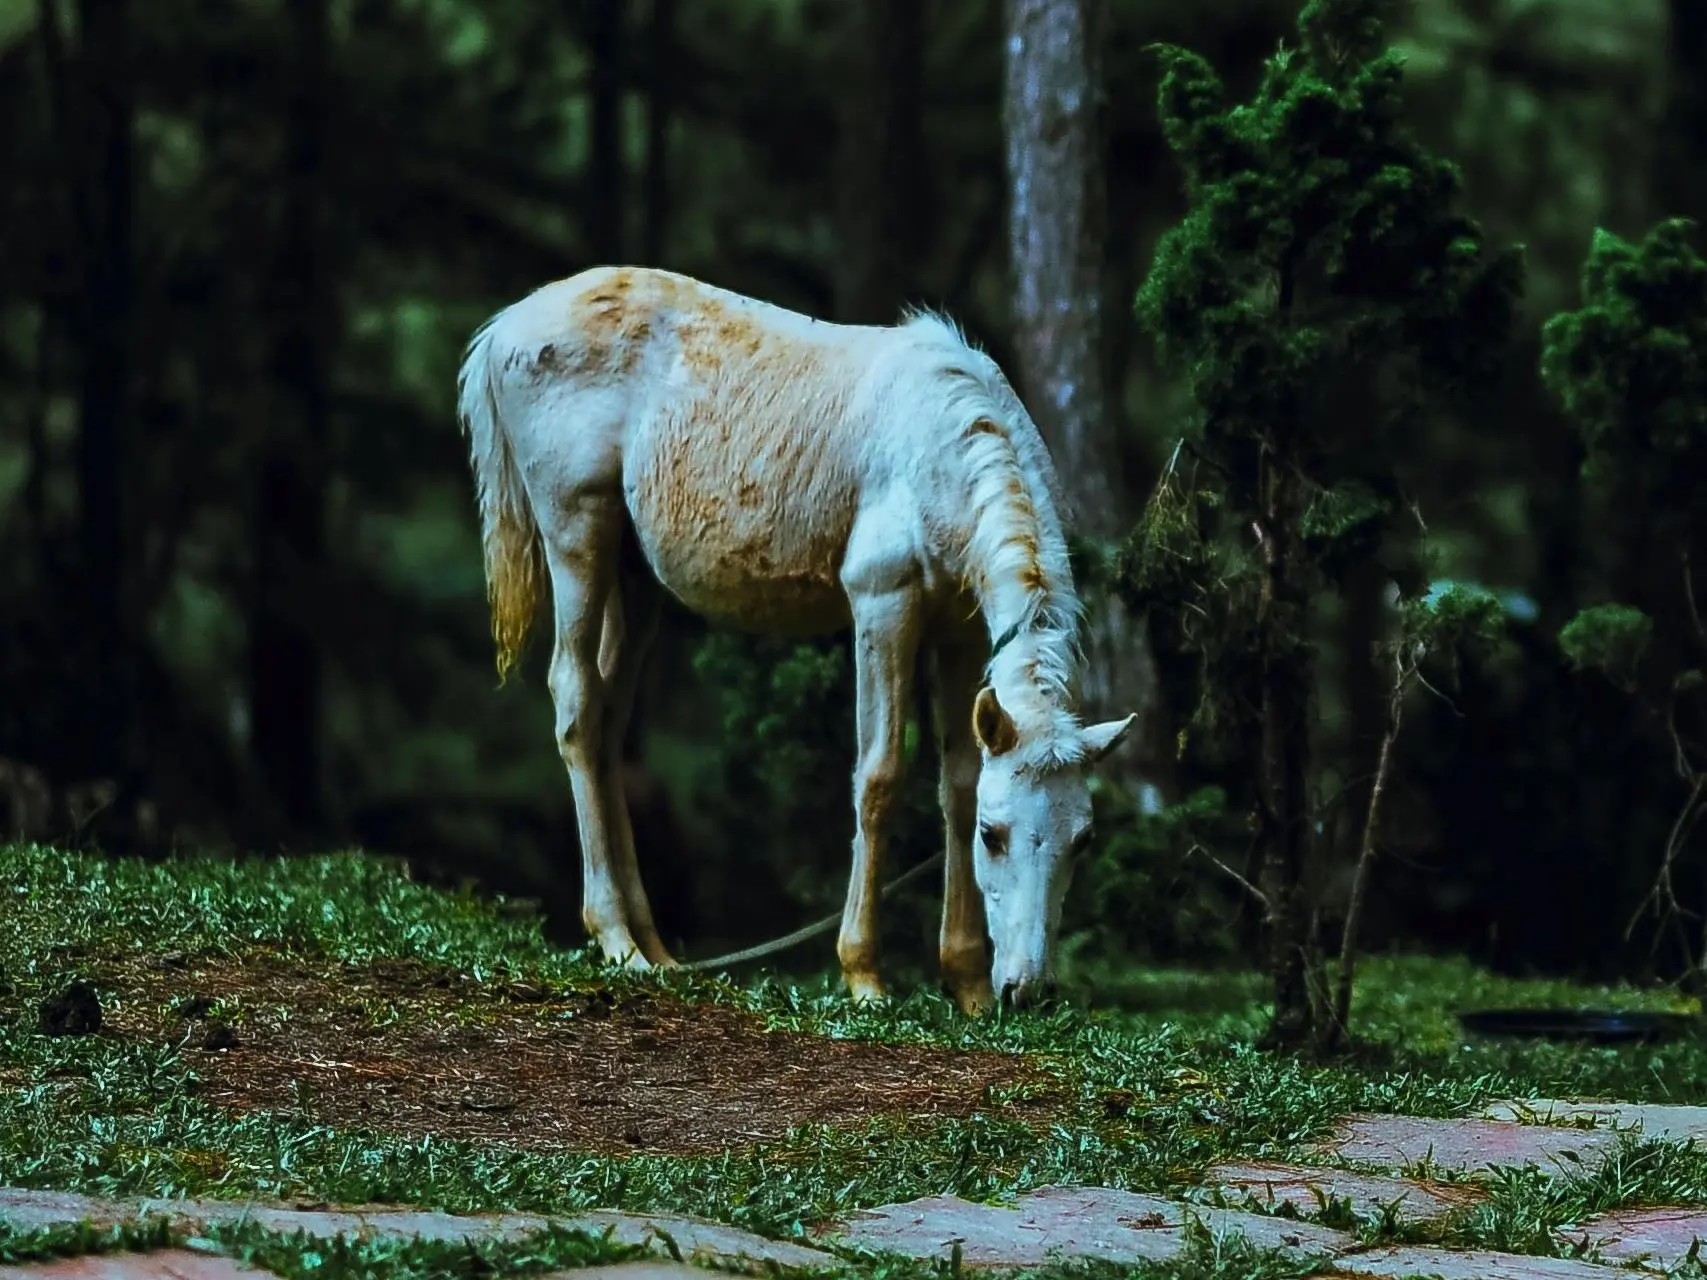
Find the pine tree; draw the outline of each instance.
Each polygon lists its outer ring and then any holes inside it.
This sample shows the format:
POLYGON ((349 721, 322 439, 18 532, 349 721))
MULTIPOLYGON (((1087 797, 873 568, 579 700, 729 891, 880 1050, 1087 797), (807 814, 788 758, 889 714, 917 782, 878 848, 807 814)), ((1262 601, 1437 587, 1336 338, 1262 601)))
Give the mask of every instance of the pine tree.
POLYGON ((1454 210, 1461 183, 1456 167, 1417 144, 1402 123, 1402 61, 1384 43, 1378 0, 1310 0, 1299 17, 1297 42, 1270 57, 1252 101, 1234 105, 1211 66, 1189 50, 1163 46, 1159 100, 1164 136, 1184 171, 1189 204, 1182 221, 1163 237, 1137 300, 1139 319, 1190 393, 1182 466, 1171 468, 1127 554, 1129 589, 1148 606, 1176 609, 1205 668, 1198 726, 1217 731, 1255 780, 1246 796, 1259 853, 1275 1004, 1268 1042, 1285 1047, 1332 1040, 1311 884, 1315 806, 1312 799, 1311 712, 1317 664, 1305 631, 1311 596, 1375 556, 1413 597, 1421 586, 1401 479, 1411 427, 1432 399, 1457 394, 1497 372, 1522 282, 1520 253, 1491 248, 1474 222, 1454 210))
POLYGON ((1673 218, 1634 244, 1603 230, 1597 233, 1582 273, 1582 307, 1553 317, 1543 329, 1542 379, 1561 400, 1586 449, 1585 477, 1606 505, 1601 538, 1620 564, 1632 567, 1621 581, 1628 600, 1585 608, 1561 630, 1560 645, 1575 667, 1596 669, 1640 699, 1668 735, 1683 800, 1661 853, 1659 870, 1649 898, 1662 930, 1675 930, 1683 961, 1701 986, 1707 943, 1688 938, 1673 886, 1675 872, 1707 807, 1707 636, 1700 604, 1703 561, 1707 561, 1707 512, 1699 498, 1707 479, 1707 263, 1691 244, 1692 222, 1673 218))

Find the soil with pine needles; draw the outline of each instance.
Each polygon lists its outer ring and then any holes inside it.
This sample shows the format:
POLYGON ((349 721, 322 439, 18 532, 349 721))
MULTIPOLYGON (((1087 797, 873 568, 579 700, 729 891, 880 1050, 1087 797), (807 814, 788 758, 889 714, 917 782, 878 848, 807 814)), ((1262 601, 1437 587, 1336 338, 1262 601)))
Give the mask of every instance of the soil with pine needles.
POLYGON ((100 1034, 176 1044, 196 1067, 203 1101, 239 1112, 288 1112, 322 1124, 400 1135, 502 1143, 534 1150, 691 1155, 779 1141, 796 1125, 856 1126, 877 1116, 956 1117, 983 1110, 1044 1124, 1067 1103, 1058 1081, 1026 1056, 847 1041, 765 1029, 752 1014, 653 994, 542 990, 516 984, 484 984, 414 962, 319 966, 267 956, 133 957, 91 967, 106 1010, 100 1034))

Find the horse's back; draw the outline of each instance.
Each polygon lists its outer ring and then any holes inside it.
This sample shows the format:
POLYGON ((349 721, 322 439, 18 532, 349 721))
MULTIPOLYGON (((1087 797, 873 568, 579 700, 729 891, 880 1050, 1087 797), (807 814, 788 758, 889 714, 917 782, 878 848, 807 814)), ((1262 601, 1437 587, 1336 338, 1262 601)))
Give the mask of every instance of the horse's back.
POLYGON ((856 346, 886 332, 879 328, 834 324, 663 269, 635 267, 595 267, 539 288, 503 312, 508 345, 519 354, 531 356, 538 374, 604 383, 644 374, 669 376, 671 363, 680 362, 679 372, 707 379, 723 371, 742 372, 748 367, 787 358, 790 351, 830 346, 856 346))
MULTIPOLYGON (((576 467, 605 481, 620 473, 624 501, 642 549, 657 578, 691 609, 752 629, 800 633, 835 630, 847 622, 847 604, 839 575, 849 537, 884 451, 872 415, 863 403, 862 381, 896 331, 828 323, 663 270, 599 267, 537 290, 507 322, 506 345, 535 397, 552 406, 549 449, 542 440, 531 452, 584 460, 576 467)), ((590 478, 564 470, 564 485, 590 478)))

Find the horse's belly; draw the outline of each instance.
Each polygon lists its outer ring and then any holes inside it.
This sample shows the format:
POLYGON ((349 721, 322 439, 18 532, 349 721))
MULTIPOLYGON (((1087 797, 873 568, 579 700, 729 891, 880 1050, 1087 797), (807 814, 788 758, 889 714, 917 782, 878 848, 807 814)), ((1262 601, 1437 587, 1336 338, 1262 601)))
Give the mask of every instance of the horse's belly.
POLYGON ((681 603, 702 616, 747 630, 804 636, 838 630, 850 622, 849 606, 839 577, 851 516, 840 513, 835 504, 813 507, 810 493, 789 493, 738 482, 718 487, 694 484, 678 473, 676 484, 628 483, 626 497, 639 543, 655 576, 681 603))
POLYGON ((851 621, 846 598, 839 585, 811 571, 793 571, 756 553, 750 566, 737 570, 725 562, 714 562, 677 548, 673 553, 647 548, 648 559, 662 584, 687 607, 705 617, 746 630, 775 634, 807 636, 831 632, 846 626, 851 621))

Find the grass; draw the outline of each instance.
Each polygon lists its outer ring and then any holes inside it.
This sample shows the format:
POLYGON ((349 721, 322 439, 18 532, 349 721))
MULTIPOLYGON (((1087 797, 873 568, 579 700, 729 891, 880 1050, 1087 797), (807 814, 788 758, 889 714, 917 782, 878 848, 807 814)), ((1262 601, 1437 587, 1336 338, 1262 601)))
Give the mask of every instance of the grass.
POLYGON ((0 1223, 0 1266, 14 1266, 76 1256, 157 1249, 177 1242, 162 1218, 108 1228, 98 1228, 83 1224, 32 1230, 17 1230, 0 1223))
MULTIPOLYGON (((1707 1051, 1696 1041, 1637 1048, 1464 1044, 1452 1014, 1473 1005, 1600 1004, 1659 1009, 1685 1008, 1672 992, 1509 981, 1447 959, 1377 958, 1361 969, 1355 1023, 1367 1046, 1350 1060, 1321 1066, 1254 1050, 1263 1018, 1260 989, 1248 976, 1129 972, 1093 983, 1104 1003, 968 1022, 940 994, 920 989, 880 1010, 853 1009, 827 978, 804 984, 774 978, 745 985, 690 974, 641 981, 546 944, 536 921, 497 902, 413 885, 393 864, 352 856, 241 863, 193 858, 152 865, 15 845, 0 853, 0 1067, 0 1184, 90 1192, 408 1203, 454 1211, 506 1209, 562 1213, 598 1206, 697 1213, 780 1238, 859 1208, 944 1192, 983 1200, 1050 1183, 1089 1183, 1179 1195, 1212 1163, 1225 1159, 1290 1159, 1352 1109, 1458 1116, 1498 1098, 1571 1095, 1707 1104, 1707 1051), (710 1157, 560 1155, 322 1127, 293 1112, 235 1115, 198 1100, 194 1052, 103 1037, 43 1037, 35 1026, 38 1002, 117 955, 244 955, 256 950, 317 961, 413 960, 446 967, 477 981, 625 993, 662 986, 689 999, 751 1010, 772 1026, 823 1036, 1043 1054, 1068 1103, 1047 1127, 987 1114, 926 1123, 878 1119, 860 1130, 797 1130, 781 1143, 710 1157)), ((1622 1204, 1707 1204, 1707 1157, 1676 1145, 1632 1142, 1598 1170, 1557 1180, 1518 1170, 1494 1182, 1490 1200, 1451 1226, 1452 1244, 1556 1254, 1554 1228, 1622 1204)), ((217 1241, 287 1275, 523 1274, 611 1259, 607 1246, 568 1234, 471 1255, 465 1246, 342 1246, 252 1234, 217 1241)), ((1203 1236, 1181 1262, 1122 1274, 1270 1279, 1300 1273, 1297 1263, 1203 1236)), ((0 1236, 0 1260, 101 1247, 103 1237, 0 1236)), ((1366 1239, 1425 1238, 1433 1231, 1364 1220, 1356 1226, 1366 1239)), ((860 1276, 931 1274, 931 1267, 863 1259, 860 1276)))

